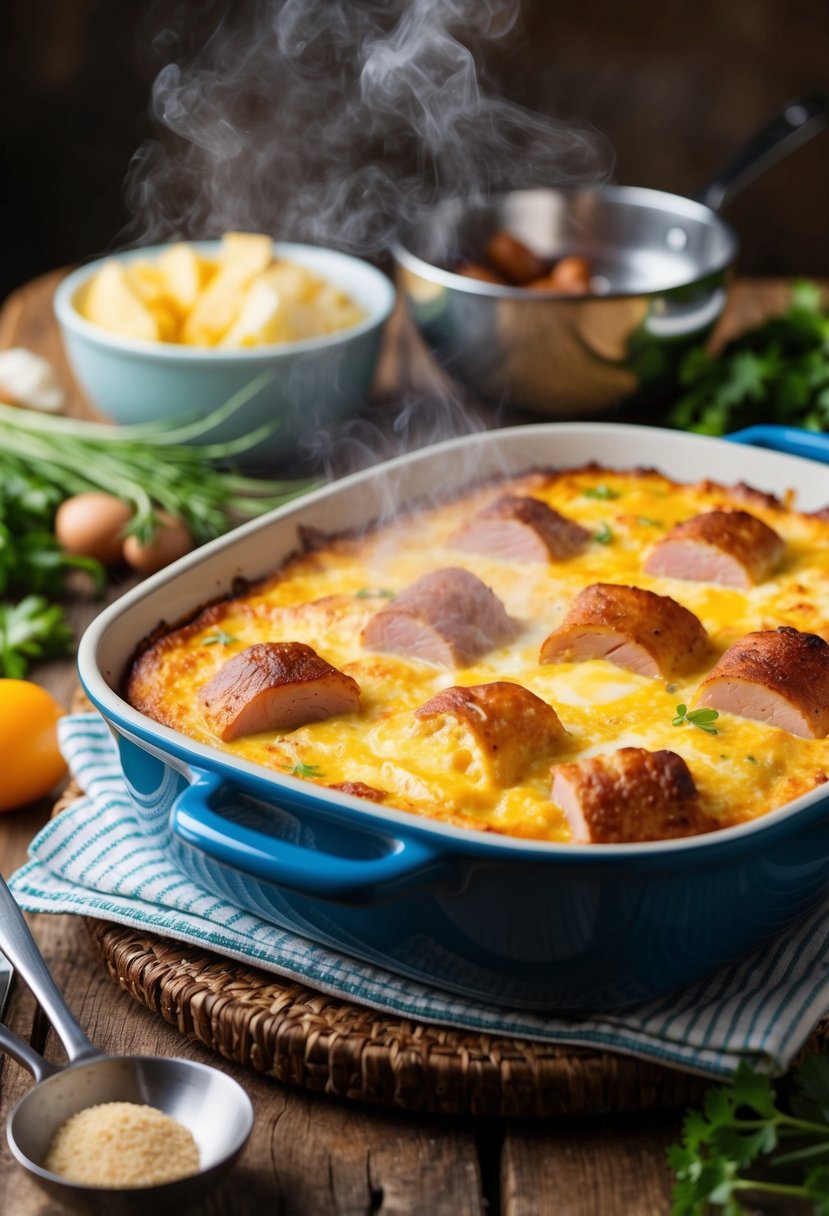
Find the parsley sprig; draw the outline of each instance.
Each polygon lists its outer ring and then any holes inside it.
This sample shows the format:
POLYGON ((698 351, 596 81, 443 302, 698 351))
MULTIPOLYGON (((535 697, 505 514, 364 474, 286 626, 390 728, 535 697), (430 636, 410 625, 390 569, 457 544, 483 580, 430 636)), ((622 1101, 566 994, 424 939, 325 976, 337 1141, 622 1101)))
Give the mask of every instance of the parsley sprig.
POLYGON ((672 726, 679 726, 687 722, 710 734, 716 735, 720 732, 712 724, 719 718, 718 710, 703 707, 690 711, 685 704, 676 705, 675 716, 672 721, 672 726))
POLYGON ((731 1084, 708 1089, 701 1109, 686 1113, 681 1141, 670 1148, 667 1158, 674 1175, 671 1216, 706 1216, 713 1211, 735 1216, 748 1210, 741 1201, 740 1194, 785 1196, 810 1202, 817 1216, 829 1216, 829 1060, 817 1054, 806 1056, 794 1075, 794 1091, 786 1109, 782 1108, 770 1079, 752 1069, 746 1062, 741 1063, 731 1084), (782 1166, 787 1170, 780 1181, 774 1178, 774 1171, 782 1166))
POLYGON ((290 775, 299 777, 305 779, 320 779, 323 775, 323 770, 317 765, 297 761, 292 765, 286 765, 282 766, 284 771, 290 775))
POLYGON ((70 651, 74 638, 61 606, 50 602, 42 595, 27 595, 17 603, 0 602, 0 676, 15 679, 23 679, 31 662, 62 656, 70 651))
POLYGON ((798 425, 814 431, 829 430, 829 314, 823 305, 821 289, 814 283, 802 280, 794 285, 789 306, 781 313, 729 343, 721 353, 713 355, 700 346, 688 353, 680 369, 680 382, 685 391, 668 414, 669 425, 716 436, 759 422, 798 425))
POLYGON ((202 646, 220 645, 224 646, 232 644, 238 641, 237 637, 219 627, 212 633, 205 636, 202 640, 202 646))
POLYGON ((600 483, 594 487, 588 487, 582 490, 582 496, 589 499, 593 499, 603 501, 611 501, 619 498, 621 495, 620 491, 604 483, 600 483))

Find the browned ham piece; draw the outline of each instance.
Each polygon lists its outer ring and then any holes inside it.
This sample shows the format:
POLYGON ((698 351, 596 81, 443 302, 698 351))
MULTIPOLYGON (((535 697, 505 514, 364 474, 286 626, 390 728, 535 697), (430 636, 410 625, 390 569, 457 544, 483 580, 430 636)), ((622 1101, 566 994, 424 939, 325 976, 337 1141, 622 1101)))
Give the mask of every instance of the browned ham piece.
POLYGON ((711 582, 733 587, 746 588, 762 581, 770 575, 781 559, 785 546, 780 536, 760 519, 743 510, 716 510, 696 516, 679 524, 653 548, 644 565, 645 573, 686 580, 711 582))
POLYGON ((454 720, 462 732, 471 736, 474 746, 495 781, 504 786, 515 784, 534 760, 552 755, 566 732, 552 706, 521 685, 502 681, 495 681, 484 685, 451 687, 441 691, 415 711, 415 717, 427 734, 439 730, 448 720, 454 720))
POLYGON ((258 643, 240 652, 224 663, 199 692, 199 701, 207 721, 223 741, 231 741, 245 735, 268 730, 290 730, 306 723, 360 710, 360 690, 356 681, 321 658, 311 647, 298 641, 258 643))
POLYGON ((784 626, 776 630, 753 632, 742 638, 725 652, 701 685, 697 697, 697 704, 763 722, 803 738, 823 738, 829 735, 829 644, 819 636, 784 626))
POLYGON ((625 747, 612 754, 555 766, 552 771, 551 798, 565 811, 575 843, 631 843, 689 836, 714 830, 721 826, 701 809, 694 781, 684 760, 669 750, 650 751, 636 747, 625 747))
POLYGON ((473 663, 489 651, 513 638, 518 630, 500 600, 477 576, 461 568, 445 567, 423 575, 375 614, 363 630, 362 643, 369 650, 403 655, 448 668, 455 668, 473 663))
POLYGON ((506 494, 485 508, 449 539, 449 546, 468 552, 481 553, 494 558, 528 561, 544 561, 567 558, 579 551, 590 538, 590 533, 578 524, 563 516, 541 500, 532 497, 506 494))
POLYGON ((705 630, 695 615, 671 598, 636 587, 602 583, 590 585, 579 593, 561 625, 550 633, 542 645, 539 660, 542 664, 555 661, 579 661, 601 658, 641 675, 666 677, 692 670, 704 657, 708 648, 708 638, 705 630))

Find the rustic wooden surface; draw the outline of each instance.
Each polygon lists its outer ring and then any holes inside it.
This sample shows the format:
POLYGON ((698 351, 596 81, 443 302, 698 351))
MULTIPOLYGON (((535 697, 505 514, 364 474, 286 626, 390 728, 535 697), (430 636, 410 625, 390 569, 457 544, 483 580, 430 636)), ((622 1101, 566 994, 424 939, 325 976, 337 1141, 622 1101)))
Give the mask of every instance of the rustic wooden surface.
MULTIPOLYGON (((210 1216, 320 1216, 377 1213, 386 1216, 655 1216, 668 1211, 670 1183, 664 1152, 679 1132, 681 1112, 545 1121, 444 1119, 383 1111, 290 1088, 222 1060, 140 1006, 114 984, 95 957, 82 923, 73 917, 37 915, 29 921, 57 983, 90 1038, 105 1051, 180 1055, 222 1067, 245 1087, 257 1109, 253 1135, 240 1162, 227 1179, 191 1210, 210 1216)), ((82 417, 90 411, 71 381, 51 313, 51 297, 58 274, 36 280, 10 297, 0 314, 0 348, 24 345, 53 359, 70 393, 70 411, 82 417)), ((378 375, 377 391, 388 396, 400 384, 413 396, 441 391, 442 383, 423 358, 416 341, 399 322, 391 328, 378 375)), ((42 1194, 13 1162, 4 1143, 0 1145, 0 1211, 11 1216, 63 1216, 69 1209, 42 1194)), ((52 798, 3 816, 0 825, 0 871, 7 877, 25 860, 27 843, 48 818, 52 798)), ((755 323, 786 300, 786 282, 760 280, 737 283, 723 332, 733 332, 755 323)), ((4 1021, 50 1059, 63 1060, 63 1052, 23 983, 15 982, 4 1021)), ((0 1122, 32 1082, 16 1063, 0 1056, 0 1122)), ((41 665, 31 674, 67 705, 75 688, 74 664, 68 661, 41 665)), ((70 606, 71 619, 79 631, 101 607, 101 602, 80 599, 70 606)), ((781 1204, 763 1211, 789 1214, 804 1209, 781 1204)), ((111 586, 109 599, 123 591, 125 584, 111 586)))

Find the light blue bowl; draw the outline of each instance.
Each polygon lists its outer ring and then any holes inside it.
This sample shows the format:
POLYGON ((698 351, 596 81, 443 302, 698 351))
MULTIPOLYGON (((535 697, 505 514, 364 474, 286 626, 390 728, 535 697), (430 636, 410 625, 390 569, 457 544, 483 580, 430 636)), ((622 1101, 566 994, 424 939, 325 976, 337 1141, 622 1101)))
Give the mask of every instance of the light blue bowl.
MULTIPOLYGON (((274 255, 301 265, 347 293, 365 314, 363 322, 335 333, 294 342, 239 350, 209 349, 131 339, 107 331, 82 318, 74 305, 80 290, 109 258, 89 263, 67 275, 56 290, 54 308, 73 373, 92 403, 117 423, 127 424, 205 414, 221 405, 267 372, 271 376, 253 397, 205 437, 215 443, 245 435, 261 425, 278 419, 278 429, 238 459, 262 464, 290 453, 300 439, 312 439, 315 432, 353 414, 364 402, 376 364, 383 327, 395 303, 395 290, 388 277, 368 263, 338 251, 301 244, 274 242, 274 255)), ((165 248, 160 245, 111 255, 121 262, 153 257, 165 248)), ((217 254, 219 241, 195 242, 196 249, 208 256, 217 254)))

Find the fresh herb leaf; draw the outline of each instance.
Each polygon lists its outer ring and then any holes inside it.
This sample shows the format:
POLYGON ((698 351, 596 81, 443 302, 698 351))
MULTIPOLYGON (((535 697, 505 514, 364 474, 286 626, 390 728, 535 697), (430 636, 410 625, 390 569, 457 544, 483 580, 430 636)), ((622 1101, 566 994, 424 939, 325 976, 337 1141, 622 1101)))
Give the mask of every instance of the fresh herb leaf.
POLYGON ((719 355, 712 355, 700 347, 690 351, 681 365, 679 378, 684 391, 667 416, 670 425, 717 436, 758 422, 798 425, 815 430, 829 430, 829 313, 824 306, 821 289, 814 283, 802 281, 795 284, 786 310, 730 342, 719 355))
POLYGON ((308 779, 317 779, 323 776, 322 770, 316 765, 311 765, 301 762, 297 762, 292 766, 283 766, 284 771, 293 776, 308 779))
POLYGON ((718 719, 719 715, 717 710, 703 707, 695 710, 689 710, 685 704, 678 704, 675 711, 676 715, 672 721, 672 726, 679 726, 686 722, 699 728, 707 733, 715 735, 719 733, 712 723, 718 719))
POLYGON ((74 642, 73 633, 66 620, 61 606, 49 603, 42 595, 28 595, 17 603, 0 603, 0 676, 19 679, 24 677, 33 661, 61 656, 69 652, 74 642))
POLYGON ((611 544, 615 536, 607 523, 603 522, 599 529, 594 535, 594 540, 599 543, 605 545, 611 544))
POLYGON ((360 588, 354 594, 357 599, 372 598, 385 598, 392 599, 396 595, 393 591, 383 588, 360 588))
POLYGON ((804 1059, 795 1075, 795 1091, 788 1110, 781 1107, 770 1078, 755 1072, 747 1062, 741 1063, 731 1084, 710 1089, 704 1098, 702 1111, 689 1111, 684 1118, 681 1141, 669 1148, 668 1161, 674 1175, 671 1216, 706 1216, 715 1210, 733 1216, 748 1211, 740 1201, 741 1191, 756 1196, 785 1196, 810 1202, 817 1216, 829 1216, 829 1083, 829 1062, 814 1054, 804 1059), (783 1182, 768 1178, 769 1167, 785 1166, 797 1181, 783 1182), (754 1177, 754 1169, 762 1167, 762 1176, 754 1177), (797 1148, 787 1148, 794 1140, 797 1148))
POLYGON ((591 499, 595 499, 605 501, 615 500, 621 496, 620 491, 616 490, 604 483, 601 483, 594 487, 589 487, 582 490, 582 496, 591 499))
POLYGON ((222 629, 218 628, 215 632, 204 637, 201 644, 204 646, 215 645, 228 645, 238 641, 238 638, 222 629))

